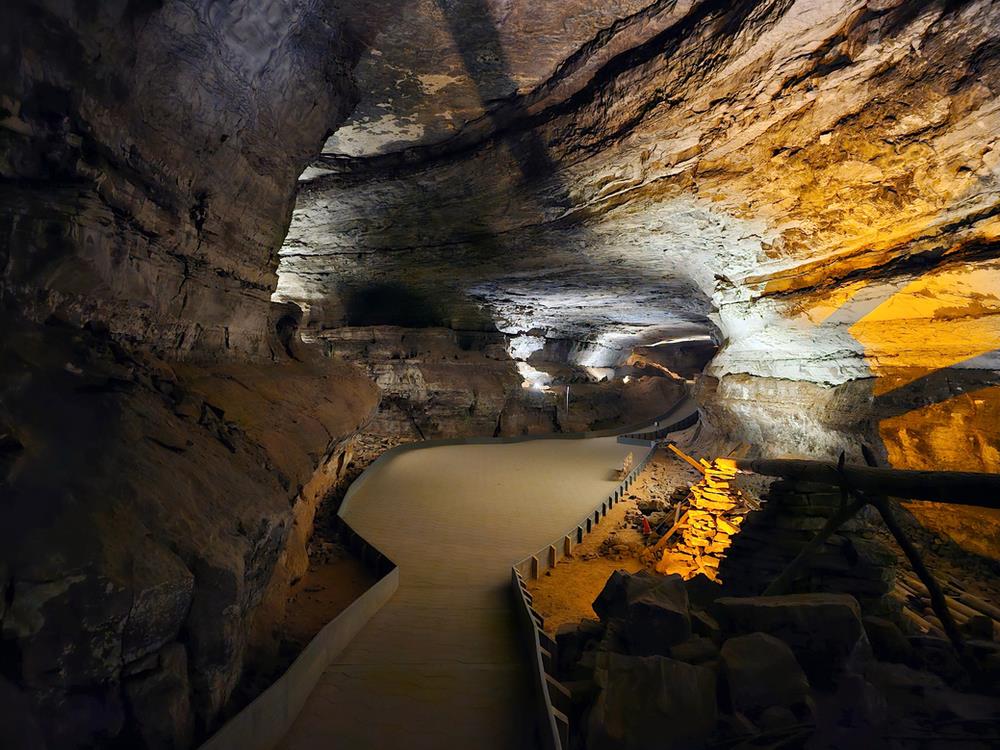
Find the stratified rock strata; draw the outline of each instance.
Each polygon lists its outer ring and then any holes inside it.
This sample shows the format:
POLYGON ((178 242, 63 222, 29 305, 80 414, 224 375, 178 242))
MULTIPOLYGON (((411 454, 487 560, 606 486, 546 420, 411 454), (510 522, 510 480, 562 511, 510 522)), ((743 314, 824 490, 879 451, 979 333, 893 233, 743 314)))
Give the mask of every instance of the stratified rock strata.
POLYGON ((315 507, 350 459, 350 440, 377 406, 378 392, 358 371, 297 348, 299 309, 273 303, 277 251, 288 227, 298 175, 354 104, 350 69, 356 56, 330 3, 148 2, 74 4, 14 1, 5 5, 0 33, 0 197, 0 492, 4 499, 0 570, 3 686, 12 685, 15 735, 43 734, 47 747, 188 747, 216 725, 244 668, 258 649, 270 649, 290 581, 302 573, 315 507))

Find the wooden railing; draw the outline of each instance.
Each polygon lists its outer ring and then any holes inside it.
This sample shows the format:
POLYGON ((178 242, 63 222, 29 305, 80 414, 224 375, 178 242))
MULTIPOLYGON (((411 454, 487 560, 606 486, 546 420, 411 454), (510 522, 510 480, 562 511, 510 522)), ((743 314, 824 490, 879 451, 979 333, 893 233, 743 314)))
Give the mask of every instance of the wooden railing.
POLYGON ((533 602, 525 580, 536 579, 563 559, 571 555, 573 550, 605 517, 610 509, 623 500, 627 491, 652 457, 656 439, 691 426, 697 422, 699 413, 695 411, 670 424, 647 431, 619 436, 619 443, 644 446, 646 451, 635 466, 622 480, 616 489, 565 535, 513 565, 511 572, 511 583, 519 628, 527 649, 536 701, 536 723, 539 743, 543 750, 565 750, 568 746, 569 736, 570 694, 554 675, 557 657, 556 644, 544 631, 544 619, 533 607, 533 602))

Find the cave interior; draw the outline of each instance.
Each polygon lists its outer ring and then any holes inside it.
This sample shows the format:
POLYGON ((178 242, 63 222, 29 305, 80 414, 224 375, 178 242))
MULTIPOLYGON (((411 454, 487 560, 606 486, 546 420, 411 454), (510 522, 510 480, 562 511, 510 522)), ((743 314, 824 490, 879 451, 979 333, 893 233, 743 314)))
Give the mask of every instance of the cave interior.
POLYGON ((485 747, 590 750, 665 748, 996 748, 1000 738, 1000 4, 994 0, 405 0, 5 0, 0 18, 0 748, 260 749, 485 747))

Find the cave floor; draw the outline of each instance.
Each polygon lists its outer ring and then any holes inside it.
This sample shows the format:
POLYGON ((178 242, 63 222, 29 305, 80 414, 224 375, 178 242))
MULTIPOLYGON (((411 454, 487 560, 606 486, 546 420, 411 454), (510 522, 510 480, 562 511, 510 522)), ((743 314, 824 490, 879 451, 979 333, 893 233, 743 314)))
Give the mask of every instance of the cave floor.
POLYGON ((358 748, 531 748, 531 688, 515 630, 509 586, 510 565, 563 534, 617 486, 616 470, 634 446, 618 444, 614 437, 582 440, 537 440, 519 443, 431 447, 395 455, 364 474, 343 512, 353 528, 400 565, 400 590, 325 672, 281 746, 287 750, 325 747, 358 748))

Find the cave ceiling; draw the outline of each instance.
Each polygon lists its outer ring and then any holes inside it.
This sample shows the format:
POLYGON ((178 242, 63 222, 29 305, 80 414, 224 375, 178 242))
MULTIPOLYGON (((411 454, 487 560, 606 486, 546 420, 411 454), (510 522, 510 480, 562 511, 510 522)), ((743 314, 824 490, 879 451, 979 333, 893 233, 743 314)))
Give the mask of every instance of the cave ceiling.
POLYGON ((317 328, 372 321, 380 290, 405 290, 416 311, 380 322, 490 327, 515 335, 585 341, 593 364, 604 364, 633 343, 710 332, 726 344, 712 366, 716 373, 748 373, 836 383, 923 363, 895 358, 907 335, 929 336, 951 366, 997 367, 1000 326, 996 241, 999 203, 998 5, 988 2, 618 2, 531 3, 520 0, 423 0, 400 7, 342 5, 366 45, 355 71, 359 103, 300 179, 300 193, 282 255, 277 298, 304 305, 317 328), (947 303, 947 296, 976 299, 984 315, 970 332, 960 305, 947 303), (901 317, 924 334, 897 331, 901 317))

